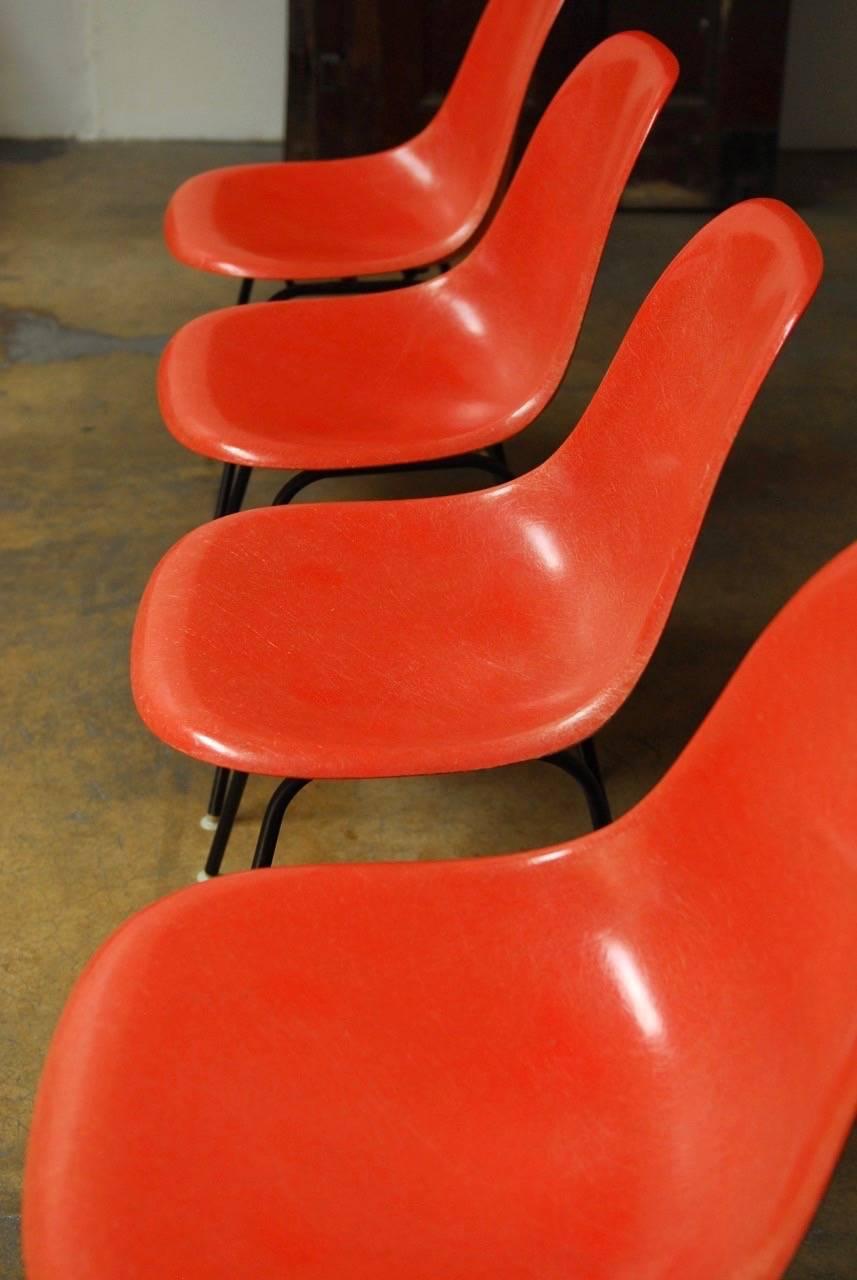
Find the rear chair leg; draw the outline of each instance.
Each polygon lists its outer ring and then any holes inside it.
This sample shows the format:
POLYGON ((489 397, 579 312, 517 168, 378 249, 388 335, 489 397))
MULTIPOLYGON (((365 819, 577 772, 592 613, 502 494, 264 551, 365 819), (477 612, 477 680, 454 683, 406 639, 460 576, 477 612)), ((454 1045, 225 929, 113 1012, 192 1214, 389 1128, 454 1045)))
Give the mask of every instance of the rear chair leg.
MULTIPOLYGON (((223 466, 218 493, 213 514, 214 520, 240 510, 252 471, 251 467, 227 463, 223 466)), ((228 771, 217 768, 214 775, 207 812, 200 820, 200 826, 207 831, 215 831, 221 811, 228 778, 228 771)))
POLYGON ((597 780, 602 790, 605 790, 604 782, 594 737, 589 737, 579 744, 580 753, 584 762, 597 780))
POLYGON ((590 766, 570 750, 564 750, 542 758, 544 762, 552 764, 575 778, 583 790, 588 806, 593 829, 596 830, 609 824, 612 820, 609 803, 603 783, 590 766))
POLYGON ((230 771, 221 767, 216 767, 214 774, 207 812, 200 820, 200 825, 203 830, 215 831, 220 817, 229 780, 230 771))
POLYGON ((259 834, 252 864, 253 869, 271 867, 285 812, 292 800, 308 783, 310 779, 286 779, 278 785, 271 798, 267 807, 259 834))
POLYGON ((204 870, 198 874, 197 880, 204 881, 219 875, 222 862, 243 795, 248 777, 246 773, 235 771, 231 775, 222 804, 222 809, 212 841, 204 870))

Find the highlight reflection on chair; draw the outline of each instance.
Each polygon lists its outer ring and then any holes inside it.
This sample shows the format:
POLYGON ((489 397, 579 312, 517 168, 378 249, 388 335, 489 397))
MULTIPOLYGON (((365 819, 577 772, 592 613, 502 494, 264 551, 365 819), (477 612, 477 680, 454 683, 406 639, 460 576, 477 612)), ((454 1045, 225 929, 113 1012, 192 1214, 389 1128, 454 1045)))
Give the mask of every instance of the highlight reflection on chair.
POLYGON ((103 947, 71 995, 48 1057, 35 1112, 25 1184, 24 1233, 29 1280, 181 1276, 185 1280, 439 1280, 616 1280, 781 1277, 828 1178, 857 1102, 857 787, 857 545, 805 586, 759 641, 680 760, 642 804, 607 829, 558 847, 510 857, 439 863, 316 866, 241 874, 182 891, 133 919, 103 947))

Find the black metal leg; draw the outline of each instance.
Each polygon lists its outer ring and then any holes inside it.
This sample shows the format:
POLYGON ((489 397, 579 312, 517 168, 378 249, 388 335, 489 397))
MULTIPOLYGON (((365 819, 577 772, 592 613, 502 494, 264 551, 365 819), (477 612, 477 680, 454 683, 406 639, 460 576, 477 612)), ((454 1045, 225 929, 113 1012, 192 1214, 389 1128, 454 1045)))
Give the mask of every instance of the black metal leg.
POLYGON ((246 773, 233 771, 226 791, 218 824, 212 840, 202 879, 213 877, 219 873, 223 858, 240 805, 248 777, 246 773))
POLYGON ((244 278, 240 286, 237 302, 237 305, 243 305, 249 302, 253 287, 254 282, 253 278, 244 278))
POLYGON ((309 779, 285 779, 275 790, 267 807, 259 834, 252 864, 253 869, 271 867, 285 812, 292 800, 308 783, 309 779))
POLYGON ((511 479, 511 474, 505 451, 504 445, 501 443, 490 446, 486 449, 486 453, 491 457, 510 474, 511 479))
POLYGON ((506 464, 485 453, 472 452, 445 458, 405 464, 371 467, 300 471, 281 487, 273 501, 273 505, 286 505, 303 489, 320 480, 346 477, 468 468, 476 469, 489 473, 502 483, 513 478, 506 464))
POLYGON ((303 281, 285 281, 285 287, 272 295, 268 301, 283 301, 298 297, 315 297, 381 293, 408 287, 420 281, 428 268, 413 268, 395 277, 386 277, 382 279, 367 279, 356 277, 346 277, 333 280, 303 281))
POLYGON ((273 501, 273 505, 285 505, 291 502, 294 497, 306 487, 315 482, 326 477, 328 473, 312 471, 300 471, 284 484, 277 493, 273 501))
POLYGON ((217 519, 240 510, 252 471, 252 467, 226 463, 223 467, 213 514, 213 518, 217 519))
POLYGON ((585 793, 593 829, 598 829, 607 825, 612 821, 612 817, 608 799, 602 783, 598 779, 589 766, 569 750, 564 750, 543 758, 544 762, 553 764, 576 779, 585 793))
POLYGON ((298 295, 298 288, 293 281, 286 281, 283 288, 271 295, 268 299, 269 302, 277 302, 286 301, 298 295))
MULTIPOLYGON (((243 501, 252 468, 226 463, 223 467, 220 483, 212 518, 216 519, 239 510, 243 501)), ((228 771, 218 768, 215 772, 207 811, 201 820, 202 829, 213 829, 214 821, 220 817, 228 776, 228 771)))
POLYGON ((595 741, 593 737, 589 737, 579 744, 580 753, 584 762, 596 779, 603 792, 605 787, 597 750, 595 741))
POLYGON ((236 465, 227 462, 222 469, 220 482, 213 513, 213 518, 217 519, 229 512, 229 502, 236 470, 236 465))
POLYGON ((215 771, 208 806, 207 814, 210 819, 218 819, 221 814, 227 787, 229 781, 230 771, 219 766, 215 771))
POLYGON ((250 477, 253 469, 248 466, 237 466, 229 499, 229 514, 234 513, 240 510, 243 503, 250 477))

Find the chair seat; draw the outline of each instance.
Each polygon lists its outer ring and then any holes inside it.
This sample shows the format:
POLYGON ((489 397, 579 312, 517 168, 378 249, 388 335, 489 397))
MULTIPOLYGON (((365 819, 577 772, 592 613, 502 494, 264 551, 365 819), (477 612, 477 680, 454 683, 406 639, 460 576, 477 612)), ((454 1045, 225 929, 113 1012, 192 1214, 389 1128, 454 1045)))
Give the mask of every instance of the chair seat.
MULTIPOLYGON (((779 1275, 830 1168, 847 1115, 826 1105, 847 1047, 846 1031, 818 1033, 832 1061, 792 1049, 807 1034, 813 965, 798 996, 747 941, 754 928, 777 919, 780 904, 730 873, 721 884, 709 857, 676 858, 665 872, 663 836, 639 839, 639 822, 623 822, 598 837, 534 854, 456 863, 332 866, 248 873, 182 892, 139 915, 104 947, 72 995, 50 1052, 31 1137, 25 1198, 28 1275, 35 1280, 140 1280, 151 1275, 196 1280, 546 1280, 779 1275), (772 1070, 781 1045, 789 1070, 772 1070)), ((817 940, 808 927, 798 930, 802 958, 817 940)))
POLYGON ((425 165, 407 146, 375 155, 334 160, 243 165, 217 169, 189 178, 173 195, 166 211, 164 231, 168 247, 176 258, 189 266, 225 275, 274 280, 299 279, 306 280, 368 275, 412 268, 436 262, 463 244, 477 229, 487 198, 474 207, 470 218, 439 218, 444 202, 432 188, 433 173, 428 169, 429 190, 423 181, 425 165))
MULTIPOLYGON (((481 224, 495 194, 533 66, 563 0, 489 0, 441 107, 419 134, 392 149, 349 158, 233 166, 210 171, 190 179, 174 194, 166 212, 165 237, 173 255, 192 267, 244 278, 317 280, 397 271, 435 263, 467 243, 481 224)), ((615 46, 619 57, 628 46, 626 39, 615 46)))
MULTIPOLYGON (((135 633, 131 676, 139 712, 158 737, 199 759, 252 773, 311 778, 373 777, 471 770, 539 757, 578 741, 599 727, 625 695, 644 662, 649 641, 633 620, 633 605, 598 586, 598 553, 578 547, 545 519, 538 471, 518 481, 478 493, 393 503, 312 504, 256 510, 219 520, 191 532, 164 557, 146 588, 135 633)), ((547 484, 559 503, 568 501, 561 488, 547 484)))
POLYGON ((255 467, 316 470, 384 465, 438 458, 500 442, 529 423, 544 405, 561 373, 561 363, 546 376, 545 359, 536 359, 527 340, 527 324, 511 342, 499 329, 489 296, 466 287, 470 272, 460 270, 409 289, 371 296, 300 300, 229 308, 197 318, 174 335, 164 355, 159 374, 159 396, 163 418, 181 444, 208 457, 255 467))

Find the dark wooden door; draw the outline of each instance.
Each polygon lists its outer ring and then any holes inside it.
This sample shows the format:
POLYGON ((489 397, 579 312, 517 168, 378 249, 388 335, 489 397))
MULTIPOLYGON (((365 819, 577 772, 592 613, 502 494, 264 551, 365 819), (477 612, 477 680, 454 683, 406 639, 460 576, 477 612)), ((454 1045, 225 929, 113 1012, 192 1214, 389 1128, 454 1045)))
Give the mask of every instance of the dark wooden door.
MULTIPOLYGON (((744 196, 772 190, 789 0, 680 0, 569 0, 554 26, 529 86, 516 148, 519 153, 549 100, 579 59, 607 34, 628 29, 645 29, 664 41, 676 54, 682 67, 679 82, 643 153, 627 190, 625 203, 640 206, 716 206, 744 196)), ((482 0, 291 0, 288 123, 285 155, 294 159, 351 155, 395 145, 420 130, 436 110, 453 77, 484 5, 482 0)))

